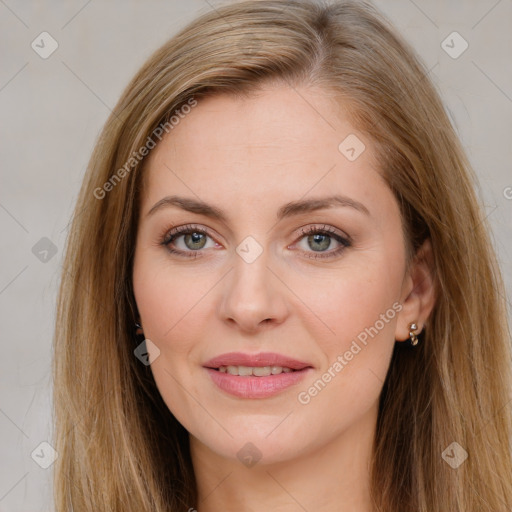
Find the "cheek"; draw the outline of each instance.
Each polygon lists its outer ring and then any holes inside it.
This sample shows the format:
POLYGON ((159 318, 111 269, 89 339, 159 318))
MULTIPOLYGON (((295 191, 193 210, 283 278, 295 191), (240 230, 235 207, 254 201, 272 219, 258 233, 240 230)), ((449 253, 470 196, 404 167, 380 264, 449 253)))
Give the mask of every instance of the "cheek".
POLYGON ((206 275, 202 276, 188 272, 181 272, 175 268, 171 268, 166 262, 142 252, 140 258, 136 258, 134 265, 133 280, 134 293, 140 315, 143 320, 144 335, 158 347, 158 356, 151 362, 151 370, 158 389, 164 401, 171 412, 189 431, 194 431, 196 424, 209 420, 201 416, 199 420, 192 420, 203 411, 191 397, 202 396, 194 378, 201 369, 190 355, 205 336, 205 325, 209 322, 204 311, 205 297, 215 284, 215 279, 206 275))
MULTIPOLYGON (((387 339, 393 338, 396 313, 402 308, 397 302, 400 297, 404 261, 398 253, 387 252, 383 249, 355 253, 333 272, 323 272, 329 276, 301 276, 294 289, 308 307, 316 313, 316 331, 319 335, 321 325, 326 327, 322 331, 322 346, 331 358, 334 351, 339 351, 350 345, 351 341, 357 337, 364 342, 365 334, 370 329, 372 333, 372 338, 387 339), (375 333, 375 327, 379 332, 375 333)), ((315 329, 314 324, 310 322, 310 328, 315 329)), ((311 314, 303 316, 310 318, 311 314)))
POLYGON ((325 363, 310 381, 306 381, 297 391, 296 397, 298 417, 316 418, 309 434, 319 444, 329 439, 333 439, 343 431, 347 431, 368 417, 369 411, 376 411, 378 401, 387 373, 394 345, 394 326, 396 311, 386 298, 386 294, 365 294, 359 297, 366 307, 362 308, 353 304, 353 300, 340 304, 346 307, 330 321, 337 335, 323 339, 321 348, 325 356, 325 363), (379 318, 383 313, 385 320, 379 318))
POLYGON ((133 279, 134 294, 139 312, 142 318, 145 336, 159 344, 164 344, 169 340, 175 340, 178 332, 180 343, 173 343, 173 348, 179 351, 188 337, 193 338, 192 333, 194 329, 198 329, 201 322, 201 303, 215 284, 215 277, 206 273, 202 275, 188 271, 181 272, 179 268, 171 267, 165 260, 165 256, 156 258, 148 253, 141 253, 140 258, 136 258, 134 266, 133 279), (182 334, 190 334, 183 339, 182 334))
POLYGON ((316 415, 327 415, 327 424, 339 427, 341 415, 345 419, 340 423, 348 424, 376 403, 384 382, 395 342, 395 328, 397 316, 402 307, 399 302, 405 258, 400 251, 380 249, 358 254, 331 279, 322 284, 323 292, 310 293, 304 301, 311 305, 311 309, 319 312, 319 317, 329 330, 323 328, 321 336, 318 321, 308 324, 312 337, 316 340, 325 357, 320 374, 302 386, 298 401, 309 408, 316 415))

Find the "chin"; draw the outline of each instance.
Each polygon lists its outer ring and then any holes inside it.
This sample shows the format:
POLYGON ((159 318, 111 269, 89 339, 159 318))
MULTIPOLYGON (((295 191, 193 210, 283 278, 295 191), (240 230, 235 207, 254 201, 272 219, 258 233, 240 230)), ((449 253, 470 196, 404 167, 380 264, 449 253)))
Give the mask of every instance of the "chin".
MULTIPOLYGON (((313 448, 313 444, 296 432, 291 430, 289 425, 284 429, 284 423, 279 425, 286 415, 277 422, 274 417, 270 428, 266 428, 269 422, 259 423, 245 426, 238 423, 236 427, 233 423, 226 423, 225 427, 234 437, 230 437, 224 430, 216 437, 212 437, 212 432, 197 435, 193 436, 203 445, 202 449, 211 450, 224 459, 231 459, 241 463, 249 468, 254 466, 271 465, 293 460, 313 448), (265 425, 264 429, 261 424, 265 425)), ((304 432, 304 428, 299 430, 304 432)), ((256 423, 253 417, 252 421, 256 423)))

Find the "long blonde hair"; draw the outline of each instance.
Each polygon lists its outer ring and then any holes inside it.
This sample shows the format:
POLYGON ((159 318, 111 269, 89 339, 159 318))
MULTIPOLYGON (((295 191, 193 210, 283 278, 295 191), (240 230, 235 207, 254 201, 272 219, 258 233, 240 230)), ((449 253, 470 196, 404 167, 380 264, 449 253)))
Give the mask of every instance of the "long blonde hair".
POLYGON ((366 3, 347 1, 324 4, 302 1, 262 0, 230 4, 203 15, 172 38, 149 58, 123 93, 96 143, 76 206, 68 240, 59 295, 54 346, 54 377, 55 445, 59 456, 54 466, 56 511, 173 512, 198 506, 187 433, 164 404, 149 369, 134 356, 135 303, 132 290, 132 268, 144 159, 129 162, 156 129, 186 103, 210 94, 249 94, 264 82, 274 81, 291 87, 317 85, 351 106, 351 120, 375 144, 385 177, 400 206, 410 257, 427 237, 432 243, 437 301, 419 345, 413 350, 395 349, 381 396, 371 471, 372 494, 376 510, 384 512, 491 512, 512 510, 510 391, 510 334, 507 323, 504 290, 486 222, 474 191, 477 181, 425 68, 377 11, 366 3), (452 468, 441 454, 455 441, 469 456, 458 468, 452 468))

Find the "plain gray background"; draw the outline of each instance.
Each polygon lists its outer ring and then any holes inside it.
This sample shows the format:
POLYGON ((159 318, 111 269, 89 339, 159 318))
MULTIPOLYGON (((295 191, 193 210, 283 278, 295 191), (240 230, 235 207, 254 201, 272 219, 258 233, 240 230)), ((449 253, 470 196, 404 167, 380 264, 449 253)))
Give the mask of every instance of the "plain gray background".
MULTIPOLYGON (((101 128, 124 87, 149 55, 195 16, 228 2, 206 1, 106 1, 31 2, 0 0, 1 67, 0 71, 1 159, 0 217, 1 234, 0 298, 2 353, 0 363, 0 512, 51 511, 51 469, 42 469, 30 456, 40 443, 51 439, 51 349, 56 295, 69 219, 92 148, 101 128), (44 60, 31 46, 46 31, 59 43, 56 51, 44 60)), ((419 53, 440 91, 481 183, 480 195, 492 227, 508 291, 510 313, 512 244, 512 0, 462 0, 429 2, 418 0, 375 0, 374 4, 386 13, 419 53), (455 30, 470 46, 457 58, 452 58, 440 45, 455 30)), ((464 43, 457 37, 446 42, 457 52, 464 43)))

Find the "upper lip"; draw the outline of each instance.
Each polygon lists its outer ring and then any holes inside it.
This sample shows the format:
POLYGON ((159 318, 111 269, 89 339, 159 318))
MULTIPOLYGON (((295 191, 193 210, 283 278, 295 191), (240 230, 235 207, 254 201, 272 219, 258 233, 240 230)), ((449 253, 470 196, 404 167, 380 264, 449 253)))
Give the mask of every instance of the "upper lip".
POLYGON ((270 352, 266 352, 255 354, 247 354, 239 352, 232 352, 217 356, 203 364, 204 367, 216 369, 222 366, 245 366, 250 367, 273 366, 287 367, 295 370, 299 370, 313 366, 307 363, 297 360, 288 356, 270 352))

